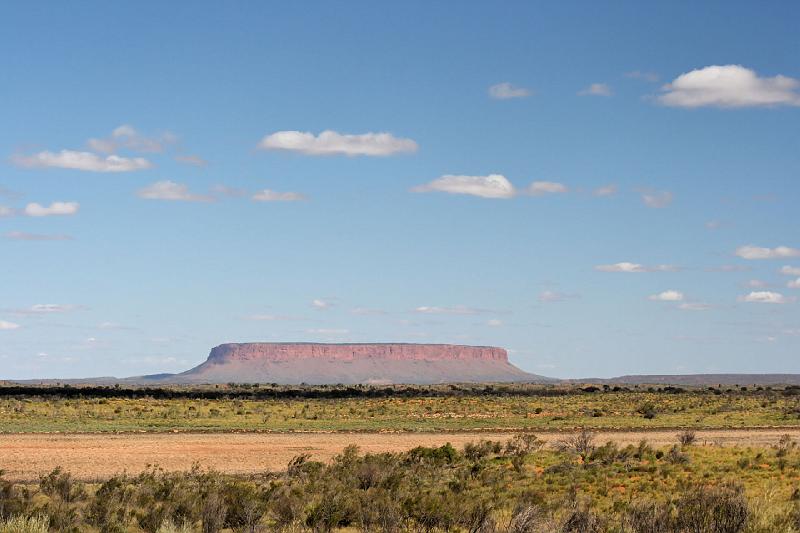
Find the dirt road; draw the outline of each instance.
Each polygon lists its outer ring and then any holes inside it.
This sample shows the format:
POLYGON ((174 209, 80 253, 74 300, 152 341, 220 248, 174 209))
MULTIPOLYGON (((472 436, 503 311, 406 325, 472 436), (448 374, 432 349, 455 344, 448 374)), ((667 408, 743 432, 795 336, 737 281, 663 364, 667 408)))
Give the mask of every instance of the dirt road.
MULTIPOLYGON (((254 433, 175 433, 157 434, 19 434, 0 435, 0 470, 5 470, 5 478, 15 480, 32 480, 60 465, 82 480, 102 479, 119 472, 138 473, 153 463, 169 470, 185 470, 197 461, 203 466, 231 473, 249 473, 283 469, 294 456, 308 452, 316 460, 328 460, 348 445, 356 444, 365 452, 403 451, 419 445, 436 446, 449 442, 458 448, 468 442, 483 439, 506 441, 512 433, 292 433, 276 434, 254 433)), ((703 445, 769 446, 777 442, 781 435, 788 434, 800 440, 800 428, 788 429, 710 430, 697 431, 697 443, 703 445)), ((597 442, 603 443, 610 440, 624 445, 646 439, 655 446, 676 443, 677 430, 655 430, 651 431, 600 431, 596 433, 597 442)), ((539 437, 552 443, 566 437, 565 432, 536 432, 539 437)))

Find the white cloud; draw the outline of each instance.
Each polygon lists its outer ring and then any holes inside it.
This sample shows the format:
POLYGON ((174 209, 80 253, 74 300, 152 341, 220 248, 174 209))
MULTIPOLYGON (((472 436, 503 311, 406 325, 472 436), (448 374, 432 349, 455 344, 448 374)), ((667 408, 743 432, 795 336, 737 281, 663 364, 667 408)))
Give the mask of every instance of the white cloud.
POLYGON ((779 271, 780 273, 784 275, 795 276, 800 276, 800 267, 795 267, 787 265, 784 265, 779 271))
POLYGON ((641 264, 629 262, 620 262, 614 264, 598 265, 594 267, 595 270, 603 272, 639 273, 650 272, 673 272, 678 270, 678 268, 672 265, 666 265, 646 266, 641 264))
POLYGON ((21 311, 22 313, 41 314, 68 312, 76 309, 77 305, 65 304, 35 304, 29 308, 21 311))
POLYGON ((177 155, 173 158, 178 162, 193 166, 199 167, 203 167, 208 165, 207 161, 201 157, 196 155, 186 154, 188 155, 177 155))
POLYGON ((72 236, 61 234, 39 234, 17 231, 9 231, 4 234, 5 238, 12 240, 29 241, 57 241, 72 240, 72 236))
POLYGON ((279 131, 263 138, 257 147, 266 150, 277 150, 292 151, 310 155, 386 156, 398 153, 405 153, 416 152, 418 148, 417 143, 410 139, 398 138, 389 133, 343 134, 327 129, 316 136, 311 132, 289 131, 279 131))
POLYGON ((491 174, 486 176, 445 175, 427 184, 412 188, 412 192, 445 192, 451 194, 464 194, 486 198, 505 199, 513 197, 515 193, 514 186, 501 174, 491 174))
POLYGON ((662 104, 668 106, 692 108, 706 106, 728 108, 787 105, 800 106, 800 81, 792 78, 780 75, 772 77, 759 77, 756 72, 740 65, 714 65, 684 73, 662 88, 664 92, 656 98, 662 104))
POLYGON ((252 200, 262 202, 288 202, 305 200, 306 198, 303 194, 294 192, 279 192, 265 189, 256 193, 252 196, 252 200))
POLYGON ((76 202, 52 202, 48 208, 37 203, 30 203, 26 205, 24 212, 27 216, 38 217, 61 215, 67 216, 76 214, 79 209, 79 204, 76 202))
POLYGON ((152 164, 144 158, 129 158, 112 155, 102 157, 94 153, 69 150, 62 150, 58 153, 44 151, 28 156, 19 155, 12 157, 12 161, 19 166, 30 168, 45 168, 49 167, 71 169, 95 172, 125 172, 141 170, 151 168, 152 164))
POLYGON ((663 208, 668 206, 673 200, 673 194, 668 191, 643 191, 641 194, 642 201, 647 207, 654 208, 663 208))
POLYGON ((0 206, 0 218, 6 217, 10 217, 15 215, 15 210, 6 206, 0 206))
POLYGON ((2 320, 0 320, 0 331, 5 330, 12 330, 20 328, 18 324, 2 320))
POLYGON ((499 327, 503 325, 503 321, 499 319, 491 319, 486 322, 487 327, 488 326, 493 327, 499 327))
POLYGON ((754 291, 737 299, 741 302, 754 303, 783 304, 787 303, 793 300, 779 293, 770 291, 754 291))
POLYGON ((594 96, 603 96, 607 97, 612 95, 613 93, 609 85, 602 83, 593 83, 586 88, 578 92, 579 95, 585 96, 589 95, 594 96))
POLYGON ((324 310, 331 308, 333 304, 329 301, 328 301, 321 299, 316 299, 312 300, 311 304, 315 309, 324 310))
POLYGON ((137 196, 144 199, 153 200, 179 201, 200 202, 204 202, 213 201, 212 197, 205 195, 198 195, 190 192, 187 185, 174 182, 169 180, 156 182, 141 189, 137 192, 137 196))
POLYGON ((603 186, 596 188, 593 192, 593 196, 604 197, 614 196, 617 192, 617 186, 613 184, 603 186))
POLYGON ((441 314, 464 315, 473 315, 485 312, 482 310, 465 306, 459 305, 457 306, 448 307, 430 306, 421 306, 416 308, 414 312, 425 314, 441 314))
POLYGON ((710 304, 699 302, 684 302, 677 307, 682 310, 695 311, 703 311, 711 309, 712 306, 710 304))
POLYGON ((789 288, 796 289, 800 289, 800 278, 798 278, 794 280, 790 280, 787 284, 788 289, 789 288))
POLYGON ((675 290, 667 290, 660 293, 649 296, 649 300, 660 301, 675 302, 684 300, 684 295, 682 292, 675 290))
POLYGON ((166 146, 177 142, 177 137, 168 131, 154 137, 149 137, 141 135, 136 129, 129 125, 125 124, 114 129, 109 137, 105 138, 92 138, 87 141, 87 145, 93 150, 105 153, 113 153, 121 148, 125 148, 133 151, 151 153, 158 153, 163 152, 166 146))
POLYGON ((795 257, 800 257, 800 249, 793 248, 785 246, 780 246, 773 248, 759 247, 751 245, 737 247, 735 254, 740 257, 748 260, 773 259, 795 257))
POLYGON ((508 82, 503 82, 490 86, 488 91, 490 98, 500 100, 529 97, 532 94, 530 90, 522 87, 516 86, 508 82))
POLYGON ((539 196, 549 194, 565 193, 568 192, 568 188, 563 184, 557 182, 545 181, 535 181, 530 184, 527 190, 530 195, 535 196, 539 196))

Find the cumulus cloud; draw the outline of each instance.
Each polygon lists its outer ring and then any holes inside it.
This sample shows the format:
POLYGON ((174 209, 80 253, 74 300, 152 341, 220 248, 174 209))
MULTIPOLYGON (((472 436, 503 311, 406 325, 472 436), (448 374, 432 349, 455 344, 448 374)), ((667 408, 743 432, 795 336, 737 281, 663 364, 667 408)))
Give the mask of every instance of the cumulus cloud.
POLYGON ((650 300, 657 301, 676 302, 684 300, 684 295, 682 292, 675 290, 667 290, 650 296, 649 297, 650 300))
POLYGON ((503 321, 499 319, 489 319, 486 323, 487 326, 494 327, 499 327, 503 325, 503 321))
POLYGON ((800 267, 795 267, 787 265, 784 265, 779 271, 780 273, 784 275, 796 276, 800 276, 800 267))
POLYGON ((0 206, 0 218, 13 216, 15 214, 15 210, 12 208, 5 206, 0 206))
POLYGON ((343 134, 330 130, 326 130, 317 135, 309 132, 291 131, 279 131, 264 137, 258 145, 260 149, 298 152, 309 155, 385 156, 401 153, 417 152, 418 147, 417 143, 411 139, 395 137, 388 133, 343 134))
POLYGON ((305 200, 306 198, 303 194, 295 192, 279 192, 265 189, 256 193, 252 196, 252 200, 262 202, 288 202, 305 200))
POLYGON ((486 198, 503 199, 512 198, 515 194, 515 188, 504 175, 496 174, 491 174, 486 176, 445 175, 427 184, 412 188, 412 192, 443 192, 451 194, 464 194, 486 198))
POLYGON ((58 152, 43 151, 29 156, 21 155, 13 156, 11 161, 19 166, 30 168, 59 168, 98 172, 125 172, 141 170, 151 168, 152 164, 144 158, 129 158, 112 155, 103 157, 94 153, 69 150, 62 150, 58 152))
POLYGON ((664 208, 671 204, 673 200, 673 194, 668 191, 657 191, 647 190, 641 192, 641 197, 644 204, 650 208, 664 208))
POLYGON ((783 304, 788 303, 793 300, 779 293, 770 291, 753 291, 746 295, 741 296, 737 299, 741 302, 754 303, 783 304))
POLYGON ((423 314, 441 314, 464 315, 473 315, 483 313, 483 310, 460 305, 449 307, 431 306, 421 306, 416 308, 415 312, 423 314))
POLYGON ((502 82, 489 87, 488 92, 489 96, 493 99, 503 100, 528 97, 532 94, 530 90, 526 88, 513 85, 512 83, 506 82, 502 82))
POLYGON ((187 185, 174 182, 169 180, 156 182, 141 189, 137 192, 137 196, 144 199, 153 200, 179 201, 200 202, 206 202, 214 200, 210 196, 191 193, 187 185))
POLYGON ((754 288, 764 288, 770 285, 766 282, 762 280, 754 279, 750 279, 752 280, 748 280, 745 284, 747 287, 754 288))
POLYGON ((666 106, 691 108, 707 106, 730 108, 789 105, 800 106, 800 81, 786 76, 761 77, 754 71, 739 65, 714 65, 684 73, 662 88, 663 93, 657 97, 657 101, 666 106))
POLYGON ((177 137, 173 134, 169 132, 165 132, 153 137, 148 137, 140 134, 135 128, 130 125, 124 124, 114 129, 109 137, 101 138, 92 138, 87 141, 87 145, 93 150, 105 153, 113 153, 121 148, 125 148, 133 151, 151 153, 159 153, 164 151, 166 146, 177 142, 177 137))
POLYGON ((76 202, 52 202, 48 207, 35 203, 28 203, 24 209, 25 215, 35 217, 54 216, 58 215, 65 216, 73 215, 77 213, 79 209, 79 204, 76 202))
POLYGON ((773 248, 763 247, 759 247, 752 245, 745 245, 737 248, 735 254, 740 257, 748 260, 775 259, 795 257, 800 257, 800 249, 793 248, 785 246, 780 246, 773 248))
POLYGON ((617 186, 613 184, 608 184, 610 185, 605 185, 597 188, 593 191, 593 195, 599 197, 605 197, 614 196, 617 192, 617 186))
POLYGON ((7 330, 12 330, 17 329, 20 327, 18 324, 10 322, 4 320, 0 320, 0 331, 7 330))
POLYGON ((673 272, 678 270, 678 268, 672 265, 664 265, 646 266, 641 264, 629 262, 620 262, 614 264, 598 265, 594 267, 595 270, 603 272, 639 273, 650 272, 673 272))
POLYGON ((40 234, 16 231, 5 232, 4 237, 9 240, 30 241, 59 241, 72 240, 72 236, 61 234, 40 234))
POLYGON ((800 288, 800 278, 798 278, 794 280, 790 280, 787 284, 788 289, 789 288, 796 289, 800 288))
POLYGON ((606 96, 604 97, 612 96, 613 93, 609 85, 602 83, 593 83, 577 93, 580 95, 583 96, 591 95, 589 96, 606 96))
POLYGON ((564 184, 556 182, 546 181, 535 181, 530 184, 527 190, 528 193, 533 196, 540 196, 548 194, 567 193, 568 189, 564 184))

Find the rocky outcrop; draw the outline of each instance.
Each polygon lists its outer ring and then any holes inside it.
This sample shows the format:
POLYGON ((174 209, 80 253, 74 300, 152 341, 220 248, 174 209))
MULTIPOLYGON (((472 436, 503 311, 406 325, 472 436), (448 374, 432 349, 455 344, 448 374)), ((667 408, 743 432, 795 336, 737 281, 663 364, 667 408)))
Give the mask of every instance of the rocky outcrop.
POLYGON ((385 384, 396 383, 425 384, 451 382, 487 382, 540 381, 539 377, 525 372, 509 363, 506 350, 496 347, 441 344, 412 344, 390 343, 353 344, 289 343, 252 343, 236 344, 230 343, 213 348, 206 362, 186 372, 174 376, 173 382, 200 383, 254 382, 288 384, 347 384, 366 383, 385 384))
POLYGON ((333 361, 352 361, 362 359, 433 361, 451 360, 468 361, 480 360, 509 362, 506 350, 496 347, 438 344, 365 343, 351 344, 297 343, 230 343, 220 345, 212 349, 208 359, 209 362, 222 363, 233 361, 263 360, 278 361, 291 361, 301 359, 319 359, 333 361))

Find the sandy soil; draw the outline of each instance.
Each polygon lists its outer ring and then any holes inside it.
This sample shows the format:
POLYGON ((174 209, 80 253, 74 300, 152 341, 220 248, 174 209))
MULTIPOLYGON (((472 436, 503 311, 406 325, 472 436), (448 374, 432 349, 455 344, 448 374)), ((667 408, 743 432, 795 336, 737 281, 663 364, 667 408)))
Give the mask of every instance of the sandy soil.
MULTIPOLYGON (((60 465, 82 480, 102 479, 119 472, 137 473, 154 464, 169 470, 185 470, 197 461, 203 466, 230 473, 250 473, 283 469, 294 456, 308 452, 316 460, 328 460, 349 444, 357 444, 363 452, 402 451, 419 445, 432 446, 449 442, 458 448, 467 442, 483 439, 506 440, 513 434, 507 433, 378 433, 371 434, 349 433, 291 433, 275 434, 253 433, 162 433, 158 434, 20 434, 0 435, 0 470, 5 470, 5 478, 15 480, 32 480, 60 465)), ((781 435, 789 434, 796 439, 800 438, 800 428, 783 429, 712 430, 697 431, 698 445, 717 445, 767 446, 776 443, 781 435)), ((596 433, 598 442, 614 441, 623 445, 646 439, 653 445, 666 445, 676 443, 677 430, 654 430, 650 431, 601 431, 596 433)), ((561 440, 568 434, 563 432, 536 432, 538 436, 550 442, 561 440)))

